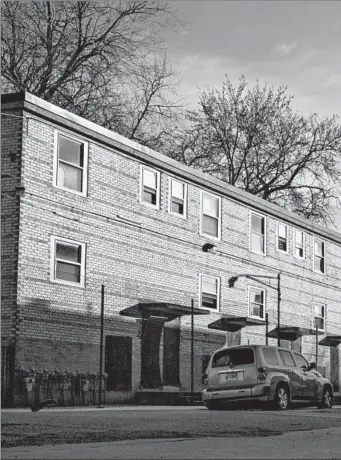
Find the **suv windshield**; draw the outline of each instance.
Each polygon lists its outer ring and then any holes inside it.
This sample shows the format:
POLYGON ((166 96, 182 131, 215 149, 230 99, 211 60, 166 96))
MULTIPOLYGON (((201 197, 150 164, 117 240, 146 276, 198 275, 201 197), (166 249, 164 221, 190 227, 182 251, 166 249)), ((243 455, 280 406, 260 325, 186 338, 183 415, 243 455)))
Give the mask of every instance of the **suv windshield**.
POLYGON ((230 365, 234 366, 241 365, 250 364, 254 363, 254 352, 252 348, 241 348, 237 349, 232 349, 222 350, 216 353, 213 358, 212 364, 212 368, 219 367, 230 366, 230 365))

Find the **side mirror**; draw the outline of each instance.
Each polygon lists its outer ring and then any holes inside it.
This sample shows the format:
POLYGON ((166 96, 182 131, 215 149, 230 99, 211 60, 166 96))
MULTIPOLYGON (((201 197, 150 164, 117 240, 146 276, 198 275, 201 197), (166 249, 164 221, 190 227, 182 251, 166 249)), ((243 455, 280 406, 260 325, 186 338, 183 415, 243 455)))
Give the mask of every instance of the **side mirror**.
POLYGON ((317 363, 313 362, 309 364, 308 370, 316 369, 316 364, 317 363))

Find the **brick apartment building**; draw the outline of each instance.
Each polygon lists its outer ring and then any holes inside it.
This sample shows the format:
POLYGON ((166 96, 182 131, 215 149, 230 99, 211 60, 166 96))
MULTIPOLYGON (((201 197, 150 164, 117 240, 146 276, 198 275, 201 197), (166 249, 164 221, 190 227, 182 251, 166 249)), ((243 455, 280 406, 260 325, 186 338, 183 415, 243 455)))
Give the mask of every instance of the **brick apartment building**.
POLYGON ((101 291, 104 285, 104 366, 107 373, 107 402, 129 397, 138 390, 177 388, 191 390, 191 303, 193 299, 194 337, 194 390, 201 390, 203 369, 211 352, 225 344, 265 343, 267 317, 270 344, 277 344, 278 333, 282 344, 302 351, 310 361, 316 361, 316 324, 319 332, 318 362, 320 371, 332 379, 336 392, 340 384, 341 302, 341 234, 313 223, 201 172, 188 167, 27 93, 16 93, 2 96, 2 354, 8 378, 20 366, 51 370, 62 369, 97 372, 99 360, 101 291), (280 275, 280 326, 278 330, 278 275, 280 275), (229 279, 237 277, 233 286, 229 279))

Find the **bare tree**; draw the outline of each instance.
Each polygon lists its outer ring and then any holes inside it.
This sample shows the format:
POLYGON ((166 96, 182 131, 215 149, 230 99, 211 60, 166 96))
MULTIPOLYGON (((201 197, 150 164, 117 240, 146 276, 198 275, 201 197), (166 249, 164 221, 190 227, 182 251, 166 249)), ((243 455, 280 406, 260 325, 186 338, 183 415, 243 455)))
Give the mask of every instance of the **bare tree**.
POLYGON ((227 77, 221 90, 205 89, 199 95, 199 109, 187 112, 187 123, 173 136, 174 142, 168 154, 181 161, 214 175, 227 182, 273 203, 283 206, 289 210, 311 219, 327 223, 330 217, 329 208, 332 203, 340 202, 340 193, 336 186, 340 184, 340 172, 337 167, 337 162, 341 156, 341 126, 337 117, 321 118, 315 114, 306 117, 295 112, 291 106, 292 96, 286 95, 287 87, 275 89, 267 84, 262 87, 258 83, 249 91, 244 76, 236 88, 227 77))
POLYGON ((163 120, 176 117, 180 103, 174 99, 175 91, 180 76, 169 67, 160 32, 166 28, 177 28, 180 24, 168 3, 150 0, 79 1, 46 1, 32 0, 27 2, 8 1, 2 2, 2 87, 5 92, 26 90, 48 101, 121 133, 128 137, 156 148, 162 147, 163 120), (159 119, 160 130, 155 124, 159 119))

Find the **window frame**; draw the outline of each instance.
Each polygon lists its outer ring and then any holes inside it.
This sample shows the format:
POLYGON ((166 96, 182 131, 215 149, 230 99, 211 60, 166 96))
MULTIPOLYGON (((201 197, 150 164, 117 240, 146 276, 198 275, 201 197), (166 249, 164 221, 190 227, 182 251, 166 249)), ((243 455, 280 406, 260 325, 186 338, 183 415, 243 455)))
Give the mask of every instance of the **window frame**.
POLYGON ((140 167, 140 204, 141 204, 150 208, 159 210, 160 208, 160 193, 161 185, 160 187, 161 182, 160 177, 160 171, 146 165, 141 164, 140 167), (143 179, 143 173, 144 169, 156 174, 156 204, 149 203, 143 200, 143 186, 144 188, 143 179))
POLYGON ((200 273, 199 276, 199 308, 206 309, 207 309, 213 312, 220 312, 220 302, 221 282, 221 278, 219 277, 200 273), (217 308, 212 308, 204 306, 202 306, 202 278, 204 277, 211 278, 217 280, 218 280, 217 285, 217 308))
POLYGON ((169 177, 169 183, 168 188, 169 192, 168 207, 168 212, 173 215, 177 216, 183 219, 187 219, 187 194, 188 184, 185 182, 173 177, 169 177), (183 184, 184 188, 183 210, 183 214, 177 213, 172 211, 172 197, 173 199, 172 190, 172 182, 175 181, 182 184, 183 184))
POLYGON ((58 284, 66 285, 76 287, 85 288, 85 273, 86 251, 86 243, 82 243, 77 241, 61 237, 55 236, 51 236, 51 257, 50 278, 51 282, 58 284), (57 243, 60 243, 71 246, 81 246, 81 260, 80 264, 76 263, 73 265, 80 265, 80 282, 74 282, 60 279, 56 278, 56 272, 57 262, 56 251, 57 243))
POLYGON ((295 228, 293 237, 294 239, 294 255, 297 259, 302 260, 304 260, 306 257, 305 245, 306 243, 306 232, 302 230, 295 228), (298 232, 302 233, 303 237, 302 248, 303 252, 303 256, 302 257, 296 254, 296 247, 297 249, 296 242, 296 236, 297 232, 298 232))
POLYGON ((248 314, 249 318, 259 319, 265 321, 266 315, 266 290, 265 288, 261 288, 257 286, 251 285, 253 286, 248 286, 248 314), (251 291, 254 290, 258 290, 263 292, 263 301, 264 299, 263 308, 263 317, 251 314, 251 291))
POLYGON ((326 245, 324 240, 320 238, 316 237, 314 237, 313 240, 313 270, 314 272, 319 274, 324 275, 326 274, 326 245), (317 270, 316 271, 315 264, 315 258, 320 256, 316 256, 315 249, 315 243, 317 242, 321 242, 323 245, 323 265, 324 269, 323 271, 317 270))
POLYGON ((296 362, 290 349, 285 349, 287 350, 280 349, 279 352, 280 357, 282 362, 284 366, 292 368, 294 367, 298 367, 296 365, 296 362), (285 363, 285 360, 283 356, 283 353, 288 353, 293 361, 293 365, 289 365, 285 363))
POLYGON ((276 244, 276 250, 281 253, 288 254, 289 250, 289 227, 287 224, 280 221, 277 221, 277 225, 276 244), (285 227, 286 231, 286 250, 280 249, 279 247, 279 243, 280 239, 279 232, 280 225, 282 225, 285 227))
MULTIPOLYGON (((221 234, 222 216, 221 209, 222 211, 221 198, 220 196, 219 196, 203 190, 200 190, 200 235, 211 239, 215 241, 221 241, 221 234), (203 210, 204 198, 204 194, 209 195, 213 197, 218 199, 218 208, 219 212, 218 223, 218 236, 216 237, 210 234, 204 233, 203 230, 203 217, 204 215, 203 210)), ((213 216, 208 216, 211 217, 213 216)))
POLYGON ((263 214, 256 212, 252 210, 249 210, 249 251, 259 255, 266 256, 267 254, 267 217, 263 214), (257 251, 253 249, 252 248, 252 215, 255 215, 264 219, 264 236, 263 234, 264 240, 264 252, 257 251))
MULTIPOLYGON (((54 151, 53 174, 53 185, 54 187, 77 195, 86 197, 88 190, 88 162, 89 146, 89 142, 83 138, 57 129, 54 129, 54 151), (82 169, 82 190, 81 192, 62 185, 58 184, 59 158, 59 138, 60 136, 75 142, 83 145, 83 167, 78 169, 82 169)), ((62 162, 67 163, 63 159, 62 162)), ((78 166, 72 165, 76 167, 78 166)))
POLYGON ((313 305, 313 319, 312 317, 313 330, 316 330, 316 318, 322 319, 323 321, 323 328, 319 328, 318 326, 318 331, 323 332, 327 331, 326 330, 326 304, 317 304, 317 303, 313 305), (324 316, 317 315, 316 312, 316 308, 319 307, 323 307, 323 312, 324 316))
POLYGON ((309 364, 306 358, 300 353, 296 351, 292 350, 292 355, 294 359, 294 361, 296 365, 296 367, 298 367, 302 369, 310 367, 309 366, 309 364), (305 361, 306 365, 304 366, 299 366, 298 363, 296 359, 296 355, 300 357, 305 361))

